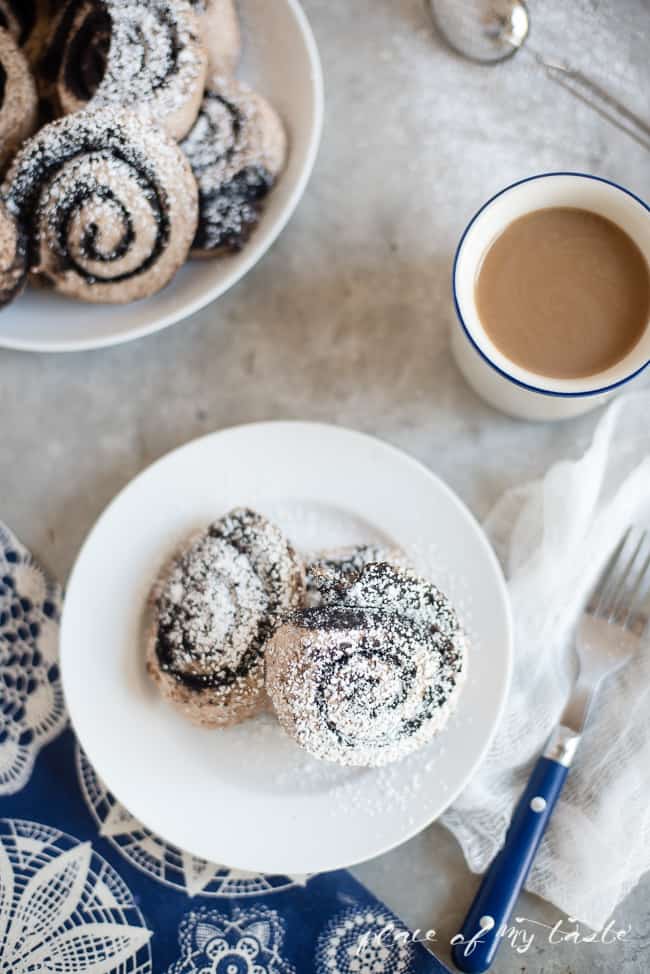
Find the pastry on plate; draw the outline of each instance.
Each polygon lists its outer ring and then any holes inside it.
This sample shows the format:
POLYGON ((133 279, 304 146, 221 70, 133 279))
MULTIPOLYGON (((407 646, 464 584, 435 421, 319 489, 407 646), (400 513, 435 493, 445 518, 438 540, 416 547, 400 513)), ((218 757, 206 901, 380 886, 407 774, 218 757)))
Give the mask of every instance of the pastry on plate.
POLYGON ((236 509, 190 540, 165 567, 151 594, 151 623, 148 630, 146 652, 148 670, 165 697, 193 722, 210 727, 234 725, 267 708, 268 703, 264 685, 264 646, 283 616, 300 604, 304 594, 304 571, 302 562, 280 530, 261 515, 247 509, 236 509))
POLYGON ((91 0, 67 0, 54 25, 40 68, 44 86, 59 112, 65 114, 85 108, 127 107, 151 124, 160 125, 174 138, 179 139, 186 135, 196 118, 201 102, 207 71, 207 55, 201 41, 198 19, 188 0, 91 0))
POLYGON ((287 148, 286 136, 282 122, 269 102, 244 84, 230 77, 216 75, 209 80, 197 120, 181 146, 192 168, 199 187, 199 222, 191 256, 210 257, 242 249, 258 221, 264 199, 272 188, 285 163, 287 148))
POLYGON ((4 172, 7 164, 23 141, 33 133, 37 124, 37 97, 35 84, 25 57, 8 31, 0 27, 0 173, 4 172))
MULTIPOLYGON (((3 255, 10 255, 12 227, 21 227, 16 258, 25 253, 28 279, 32 284, 50 286, 66 296, 95 303, 127 303, 154 295, 166 285, 189 256, 214 257, 240 250, 247 242, 267 196, 286 161, 287 141, 282 123, 268 101, 231 77, 242 47, 235 0, 0 0, 0 176, 7 213, 3 215, 3 255)), ((20 264, 6 256, 3 305, 21 291, 25 276, 15 275, 20 264)))
POLYGON ((319 759, 349 766, 379 766, 401 759, 427 743, 444 727, 454 709, 466 672, 466 639, 451 604, 433 584, 388 564, 368 565, 336 603, 294 611, 276 631, 266 648, 266 688, 282 727, 301 747, 319 759))
POLYGON ((17 154, 5 179, 2 192, 9 212, 26 227, 30 271, 65 295, 93 302, 122 303, 149 296, 164 287, 187 257, 197 224, 197 187, 191 172, 176 143, 160 129, 143 125, 140 118, 124 110, 107 109, 75 113, 46 125, 17 154))

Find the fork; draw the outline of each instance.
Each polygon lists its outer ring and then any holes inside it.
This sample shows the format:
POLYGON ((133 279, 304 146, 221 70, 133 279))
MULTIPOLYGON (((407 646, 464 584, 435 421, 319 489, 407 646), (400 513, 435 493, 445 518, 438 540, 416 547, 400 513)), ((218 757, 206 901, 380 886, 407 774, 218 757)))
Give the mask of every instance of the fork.
POLYGON ((650 568, 650 554, 647 531, 640 534, 630 527, 616 547, 600 577, 579 621, 575 642, 579 665, 578 678, 558 724, 536 764, 515 810, 502 848, 485 875, 459 933, 452 941, 452 958, 457 968, 468 974, 486 971, 492 964, 519 894, 525 882, 565 781, 596 695, 602 683, 621 668, 637 653, 648 619, 639 608, 650 568))

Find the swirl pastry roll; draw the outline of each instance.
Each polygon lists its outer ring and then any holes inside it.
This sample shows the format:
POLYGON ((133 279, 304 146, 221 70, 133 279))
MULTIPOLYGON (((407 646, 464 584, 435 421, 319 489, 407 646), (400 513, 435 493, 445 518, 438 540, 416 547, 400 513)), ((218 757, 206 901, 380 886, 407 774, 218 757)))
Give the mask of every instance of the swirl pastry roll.
POLYGON ((27 250, 25 236, 15 219, 8 211, 4 203, 0 200, 0 310, 22 292, 27 278, 27 250))
POLYGON ((35 130, 37 122, 37 97, 35 85, 26 60, 9 33, 5 29, 0 29, 0 172, 4 171, 6 165, 18 148, 35 130))
POLYGON ((427 593, 428 584, 386 565, 365 568, 349 601, 296 611, 276 631, 266 648, 266 687, 281 725, 296 742, 316 758, 349 766, 379 766, 401 759, 422 746, 444 727, 456 704, 466 671, 466 641, 455 614, 433 585, 427 593), (382 585, 391 577, 391 592, 384 588, 385 608, 353 603, 378 599, 375 582, 363 575, 381 567, 382 585), (413 597, 416 584, 419 602, 413 597))
POLYGON ((40 70, 45 90, 50 91, 60 113, 67 114, 85 108, 126 107, 152 123, 163 127, 175 140, 184 137, 196 119, 202 99, 207 71, 207 56, 199 37, 199 20, 186 0, 68 0, 55 23, 40 70))
POLYGON ((255 512, 238 508, 192 539, 165 568, 151 595, 152 621, 146 647, 148 671, 166 697, 194 722, 209 727, 228 726, 249 718, 269 706, 264 686, 264 646, 282 616, 300 603, 304 590, 303 564, 277 527, 255 512))
POLYGON ((149 296, 163 288, 186 259, 197 224, 197 193, 195 180, 178 146, 159 129, 144 127, 136 116, 107 109, 97 112, 84 112, 49 123, 18 153, 5 180, 4 192, 8 209, 25 226, 28 234, 30 270, 70 297, 101 303, 121 303, 149 296))
POLYGON ((242 249, 258 220, 263 201, 273 186, 285 163, 287 148, 286 136, 281 120, 270 104, 247 86, 224 76, 215 76, 209 81, 196 123, 181 146, 189 161, 199 186, 199 224, 192 251, 193 256, 208 257, 242 249))
POLYGON ((199 20, 201 39, 208 55, 209 71, 228 74, 232 74, 236 69, 241 53, 241 35, 238 17, 234 0, 190 0, 199 20))
POLYGON ((339 600, 342 593, 355 581, 366 566, 375 563, 384 563, 407 570, 411 567, 405 554, 399 547, 386 544, 365 544, 345 547, 324 551, 306 564, 306 605, 312 608, 325 603, 339 600))

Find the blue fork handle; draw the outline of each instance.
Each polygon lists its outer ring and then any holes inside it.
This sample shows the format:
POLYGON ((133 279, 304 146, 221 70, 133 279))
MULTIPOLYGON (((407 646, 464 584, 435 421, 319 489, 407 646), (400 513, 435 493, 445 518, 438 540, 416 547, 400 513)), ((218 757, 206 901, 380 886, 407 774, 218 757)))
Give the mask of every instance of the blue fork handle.
POLYGON ((493 962, 502 938, 503 928, 507 923, 526 879, 568 773, 568 766, 544 755, 536 763, 526 788, 515 810, 503 847, 490 866, 473 901, 460 932, 453 940, 452 957, 456 968, 468 974, 487 971, 493 962))

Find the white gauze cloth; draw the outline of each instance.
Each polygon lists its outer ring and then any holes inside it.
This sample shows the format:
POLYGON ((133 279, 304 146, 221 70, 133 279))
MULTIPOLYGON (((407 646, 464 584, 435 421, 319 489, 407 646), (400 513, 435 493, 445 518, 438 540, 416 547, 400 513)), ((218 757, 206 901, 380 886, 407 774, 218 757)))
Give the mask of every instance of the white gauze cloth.
MULTIPOLYGON (((556 463, 541 481, 508 491, 489 516, 485 526, 505 569, 514 614, 515 638, 513 679, 504 715, 485 762, 442 821, 459 840, 471 871, 483 872, 500 848, 515 804, 570 692, 576 669, 572 635, 586 597, 608 557, 630 522, 650 525, 650 392, 641 392, 621 397, 604 413, 589 449, 579 461, 556 463)), ((528 880, 526 887, 593 929, 600 929, 650 865, 650 641, 646 639, 641 653, 602 687, 562 794, 528 880)))

